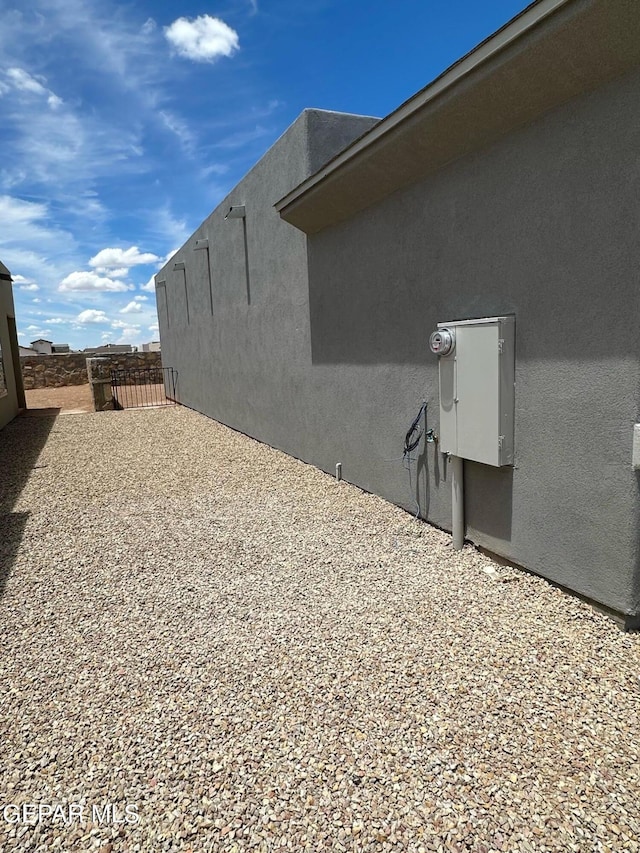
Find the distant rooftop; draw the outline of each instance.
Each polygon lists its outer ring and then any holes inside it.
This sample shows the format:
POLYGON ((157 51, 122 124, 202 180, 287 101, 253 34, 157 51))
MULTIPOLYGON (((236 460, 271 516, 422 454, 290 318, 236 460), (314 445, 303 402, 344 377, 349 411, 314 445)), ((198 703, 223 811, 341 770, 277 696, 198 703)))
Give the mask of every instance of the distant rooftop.
POLYGON ((130 344, 105 344, 94 347, 87 347, 82 351, 86 353, 117 352, 126 353, 134 351, 134 347, 130 344))

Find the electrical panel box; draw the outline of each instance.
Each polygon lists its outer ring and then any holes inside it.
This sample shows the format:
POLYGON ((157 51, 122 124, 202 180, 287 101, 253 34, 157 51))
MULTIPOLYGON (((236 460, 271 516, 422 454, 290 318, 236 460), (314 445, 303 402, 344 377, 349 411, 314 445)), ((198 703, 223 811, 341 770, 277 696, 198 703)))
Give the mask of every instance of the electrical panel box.
POLYGON ((444 452, 466 459, 499 467, 513 464, 514 448, 515 354, 515 316, 504 316, 437 324, 439 329, 431 335, 430 345, 433 352, 439 355, 440 415, 440 449, 444 452), (446 333, 450 336, 451 346, 443 346, 449 339, 446 333))

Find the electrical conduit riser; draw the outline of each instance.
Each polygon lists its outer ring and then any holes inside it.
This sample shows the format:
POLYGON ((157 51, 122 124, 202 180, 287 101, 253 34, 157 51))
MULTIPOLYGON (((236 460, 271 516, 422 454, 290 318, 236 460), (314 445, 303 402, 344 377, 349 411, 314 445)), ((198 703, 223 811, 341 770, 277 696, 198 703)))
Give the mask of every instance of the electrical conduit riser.
POLYGON ((464 462, 462 458, 455 456, 451 456, 450 461, 452 476, 452 524, 453 546, 455 550, 461 550, 464 545, 464 462))

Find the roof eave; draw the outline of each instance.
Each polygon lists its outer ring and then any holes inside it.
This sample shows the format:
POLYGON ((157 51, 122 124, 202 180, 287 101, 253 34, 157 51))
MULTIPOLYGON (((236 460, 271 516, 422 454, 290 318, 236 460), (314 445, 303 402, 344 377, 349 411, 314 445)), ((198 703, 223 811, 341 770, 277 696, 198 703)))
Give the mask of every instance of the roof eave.
POLYGON ((311 234, 346 218, 466 154, 531 121, 544 112, 640 64, 640 15, 634 0, 539 0, 430 84, 274 205, 284 220, 311 234))

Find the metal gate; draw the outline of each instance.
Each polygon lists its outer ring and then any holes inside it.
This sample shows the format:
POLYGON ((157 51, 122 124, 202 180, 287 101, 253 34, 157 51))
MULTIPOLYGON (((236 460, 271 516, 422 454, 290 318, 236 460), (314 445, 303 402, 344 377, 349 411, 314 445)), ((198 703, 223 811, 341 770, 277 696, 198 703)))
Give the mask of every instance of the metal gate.
POLYGON ((149 367, 139 368, 111 369, 111 384, 114 409, 122 409, 176 405, 177 371, 169 367, 149 367))

